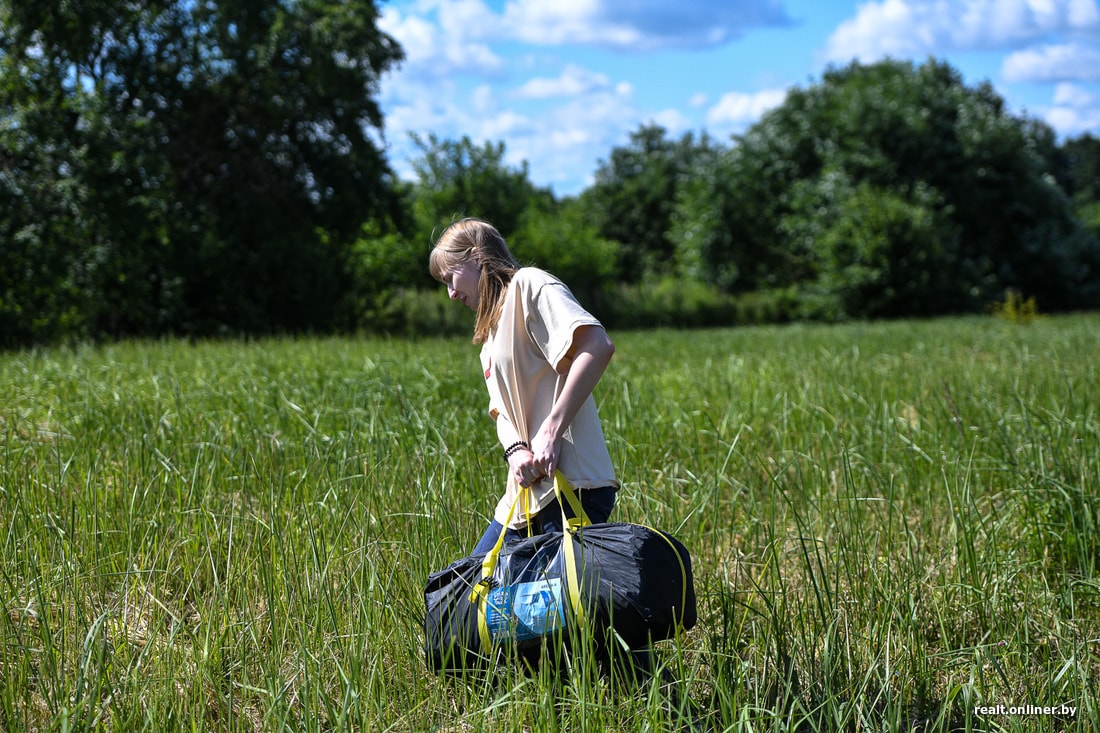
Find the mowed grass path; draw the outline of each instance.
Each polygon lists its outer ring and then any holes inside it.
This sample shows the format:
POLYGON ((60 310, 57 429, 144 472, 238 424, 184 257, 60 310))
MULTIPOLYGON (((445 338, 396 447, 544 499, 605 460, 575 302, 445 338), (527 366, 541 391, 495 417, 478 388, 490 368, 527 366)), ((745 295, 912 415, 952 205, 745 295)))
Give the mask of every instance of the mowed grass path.
POLYGON ((209 343, 145 343, 0 355, 0 730, 431 731, 538 731, 673 730, 691 720, 701 730, 1100 730, 1100 498, 1100 316, 1042 318, 1024 325, 991 319, 613 334, 618 352, 596 395, 623 487, 613 518, 670 530, 693 551, 701 622, 659 651, 678 681, 674 697, 654 685, 631 689, 581 668, 568 682, 503 670, 493 679, 435 677, 423 665, 421 622, 424 578, 467 552, 481 530, 503 482, 504 467, 486 410, 476 348, 464 340, 298 339, 209 343))

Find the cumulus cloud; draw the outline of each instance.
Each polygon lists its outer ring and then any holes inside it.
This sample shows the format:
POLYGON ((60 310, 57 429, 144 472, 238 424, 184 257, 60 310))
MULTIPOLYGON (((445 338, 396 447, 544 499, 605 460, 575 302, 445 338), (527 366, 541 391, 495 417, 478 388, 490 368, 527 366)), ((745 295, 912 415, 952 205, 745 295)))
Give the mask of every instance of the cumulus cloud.
POLYGON ((466 0, 456 3, 428 3, 424 14, 404 14, 392 7, 385 8, 379 19, 379 28, 395 38, 405 51, 406 56, 401 73, 411 76, 438 75, 441 70, 447 73, 498 74, 504 69, 504 62, 485 41, 486 29, 498 26, 497 21, 480 0, 466 0))
POLYGON ((626 83, 615 84, 600 75, 575 67, 547 85, 564 94, 537 113, 513 106, 516 95, 502 92, 492 84, 480 84, 471 89, 447 79, 434 83, 406 81, 402 84, 400 96, 392 91, 387 100, 387 129, 396 132, 387 136, 388 156, 398 175, 407 181, 414 178, 411 162, 422 155, 407 133, 412 132, 424 137, 432 133, 443 139, 456 139, 466 136, 479 145, 486 141, 506 141, 505 164, 517 167, 527 162, 532 180, 553 187, 560 196, 576 193, 579 185, 588 185, 597 165, 597 156, 623 143, 645 115, 634 104, 632 86, 626 83), (565 93, 577 78, 587 82, 584 92, 571 95, 565 93))
POLYGON ((532 179, 553 186, 560 195, 577 194, 577 186, 590 184, 597 165, 596 157, 625 142, 630 132, 635 129, 642 114, 635 106, 632 99, 617 89, 589 94, 550 108, 533 120, 530 130, 508 139, 507 156, 513 164, 528 161, 532 179))
POLYGON ((1092 90, 1078 84, 1062 83, 1056 86, 1053 98, 1053 106, 1043 112, 1044 119, 1062 136, 1071 137, 1100 129, 1100 95, 1092 90))
POLYGON ((404 12, 391 6, 384 9, 378 26, 398 40, 407 52, 406 66, 413 73, 446 64, 448 70, 475 73, 500 70, 502 64, 486 43, 517 41, 543 46, 586 45, 636 52, 675 48, 701 48, 719 46, 753 29, 792 25, 779 0, 741 0, 714 4, 713 0, 593 0, 509 0, 498 14, 483 0, 422 0, 404 12))
POLYGON ((552 3, 545 0, 512 0, 506 4, 503 16, 505 24, 514 38, 527 42, 544 45, 585 44, 636 52, 670 48, 697 48, 721 45, 753 28, 791 25, 780 0, 744 0, 716 3, 711 0, 680 0, 671 3, 666 0, 558 0, 552 3))
POLYGON ((563 71, 561 75, 555 78, 534 78, 529 80, 516 90, 513 95, 522 99, 544 99, 556 97, 572 96, 606 90, 611 88, 611 80, 605 75, 589 71, 578 66, 570 64, 563 71))
POLYGON ((831 36, 824 51, 826 60, 844 62, 854 59, 869 62, 888 56, 906 58, 919 57, 951 51, 1016 47, 1041 41, 1057 34, 1092 34, 1100 31, 1100 8, 1095 0, 873 0, 860 6, 855 17, 841 24, 831 36))
POLYGON ((652 116, 652 121, 667 131, 670 135, 675 136, 685 133, 693 127, 692 122, 678 109, 670 108, 658 112, 652 116))
POLYGON ((1068 106, 1082 108, 1100 105, 1100 98, 1084 87, 1074 84, 1064 83, 1059 85, 1055 88, 1054 99, 1055 105, 1062 106, 1068 106))
POLYGON ((774 89, 750 94, 737 92, 726 93, 708 112, 706 118, 708 125, 722 129, 741 129, 758 120, 765 112, 782 104, 786 97, 786 90, 774 89))
POLYGON ((1039 46, 1016 52, 1006 57, 1002 65, 1001 74, 1007 81, 1014 82, 1100 81, 1100 48, 1077 43, 1067 44, 1039 46))

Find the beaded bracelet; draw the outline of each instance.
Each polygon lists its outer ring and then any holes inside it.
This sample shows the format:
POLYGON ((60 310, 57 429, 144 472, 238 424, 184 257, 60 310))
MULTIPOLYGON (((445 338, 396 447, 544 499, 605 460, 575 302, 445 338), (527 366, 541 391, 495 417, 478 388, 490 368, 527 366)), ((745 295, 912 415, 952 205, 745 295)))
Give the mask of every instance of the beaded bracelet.
POLYGON ((504 458, 506 460, 512 455, 522 449, 528 449, 529 447, 527 442, 523 441, 518 441, 504 449, 504 458))

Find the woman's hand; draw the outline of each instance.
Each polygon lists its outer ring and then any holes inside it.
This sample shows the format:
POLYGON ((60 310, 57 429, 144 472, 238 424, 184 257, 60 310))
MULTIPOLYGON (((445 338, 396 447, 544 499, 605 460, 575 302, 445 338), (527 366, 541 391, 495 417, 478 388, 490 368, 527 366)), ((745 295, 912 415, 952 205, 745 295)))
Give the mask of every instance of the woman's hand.
POLYGON ((535 459, 533 451, 526 448, 520 448, 507 457, 511 476, 523 487, 528 487, 548 475, 535 459))
POLYGON ((541 477, 552 477, 557 467, 561 451, 562 440, 560 431, 556 430, 556 423, 548 418, 533 437, 531 447, 531 461, 533 469, 541 477))

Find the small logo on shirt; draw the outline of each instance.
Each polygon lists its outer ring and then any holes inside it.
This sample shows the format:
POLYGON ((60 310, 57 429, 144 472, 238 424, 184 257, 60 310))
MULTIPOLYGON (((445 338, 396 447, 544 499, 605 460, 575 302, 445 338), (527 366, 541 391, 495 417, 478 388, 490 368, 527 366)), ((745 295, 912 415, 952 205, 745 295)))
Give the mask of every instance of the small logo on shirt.
POLYGON ((485 379, 489 379, 491 375, 492 367, 492 361, 490 356, 489 361, 489 367, 485 370, 484 375, 485 379))

